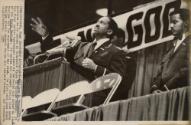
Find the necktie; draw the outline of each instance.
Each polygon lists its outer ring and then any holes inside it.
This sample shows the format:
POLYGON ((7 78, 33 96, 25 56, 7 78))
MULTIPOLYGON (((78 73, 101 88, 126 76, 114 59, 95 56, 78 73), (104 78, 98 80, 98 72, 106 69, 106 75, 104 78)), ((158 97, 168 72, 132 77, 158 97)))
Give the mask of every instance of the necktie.
POLYGON ((174 41, 173 51, 175 54, 175 52, 180 44, 180 40, 178 39, 174 41), (179 45, 178 46, 178 44, 179 44, 179 45))
POLYGON ((88 57, 90 57, 92 54, 97 43, 95 42, 93 42, 90 46, 87 56, 88 57))

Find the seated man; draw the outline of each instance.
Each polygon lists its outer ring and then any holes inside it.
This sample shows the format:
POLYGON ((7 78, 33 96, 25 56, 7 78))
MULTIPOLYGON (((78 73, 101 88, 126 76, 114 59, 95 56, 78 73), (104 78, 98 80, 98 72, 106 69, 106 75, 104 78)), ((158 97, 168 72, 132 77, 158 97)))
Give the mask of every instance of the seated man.
POLYGON ((181 9, 174 12, 169 16, 171 16, 170 21, 172 34, 174 35, 174 47, 169 50, 162 60, 161 67, 161 68, 158 74, 154 80, 153 82, 154 84, 151 88, 151 92, 159 92, 177 88, 185 86, 187 86, 189 82, 189 70, 188 66, 189 62, 189 52, 190 36, 188 35, 189 27, 189 11, 185 9, 181 9))
MULTIPOLYGON (((115 21, 111 18, 106 16, 99 19, 93 28, 92 33, 94 36, 95 40, 91 43, 82 42, 78 40, 76 43, 76 41, 71 43, 69 47, 65 48, 60 48, 47 51, 48 53, 52 53, 63 52, 65 56, 70 63, 72 68, 91 81, 98 77, 111 72, 115 72, 118 73, 124 78, 126 77, 126 73, 127 61, 125 58, 125 52, 124 52, 116 47, 116 46, 112 44, 110 38, 114 35, 116 30, 118 27, 115 21)), ((32 18, 33 24, 31 24, 33 30, 42 36, 43 40, 44 39, 42 43, 47 44, 51 41, 52 41, 51 35, 48 35, 47 29, 44 25, 41 20, 38 21, 32 18)), ((124 95, 119 95, 122 96, 124 95)))

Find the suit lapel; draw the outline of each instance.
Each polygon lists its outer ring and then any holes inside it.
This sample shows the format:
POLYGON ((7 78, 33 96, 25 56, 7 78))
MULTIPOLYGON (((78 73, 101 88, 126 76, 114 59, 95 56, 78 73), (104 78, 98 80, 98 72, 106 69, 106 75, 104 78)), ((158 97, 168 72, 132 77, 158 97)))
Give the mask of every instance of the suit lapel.
POLYGON ((74 57, 74 60, 78 60, 80 58, 84 58, 86 55, 88 51, 89 47, 91 44, 92 43, 82 43, 78 48, 78 49, 74 57))
POLYGON ((187 45, 189 41, 189 37, 186 37, 179 47, 178 47, 176 51, 174 53, 174 49, 175 47, 172 48, 169 52, 169 54, 167 58, 165 58, 167 59, 163 61, 166 62, 167 62, 167 66, 168 66, 176 54, 177 54, 184 49, 186 49, 184 48, 189 46, 187 45))
POLYGON ((95 53, 100 53, 105 52, 105 50, 111 46, 111 45, 110 41, 108 41, 103 44, 98 48, 93 51, 92 55, 97 54, 95 53))
POLYGON ((182 48, 187 47, 188 41, 189 43, 190 36, 187 36, 180 45, 175 52, 172 53, 171 57, 173 57, 177 52, 178 54, 178 50, 179 52, 182 48))

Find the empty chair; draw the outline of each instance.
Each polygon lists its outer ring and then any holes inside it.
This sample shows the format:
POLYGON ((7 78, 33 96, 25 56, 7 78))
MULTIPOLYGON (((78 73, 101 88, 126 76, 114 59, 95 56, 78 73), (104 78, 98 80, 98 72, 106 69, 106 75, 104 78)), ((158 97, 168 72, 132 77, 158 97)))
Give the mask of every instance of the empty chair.
POLYGON ((56 88, 52 88, 54 89, 50 89, 42 92, 34 97, 32 102, 31 107, 34 107, 39 106, 45 104, 51 103, 56 98, 60 92, 60 90, 56 88))
POLYGON ((56 116, 56 115, 47 110, 48 108, 56 98, 60 92, 59 89, 55 88, 51 89, 44 91, 41 93, 37 95, 33 98, 29 107, 27 107, 27 114, 23 114, 22 120, 27 121, 40 121, 51 117, 56 116))
POLYGON ((89 82, 87 81, 80 81, 75 83, 74 83, 67 87, 61 92, 60 93, 56 100, 55 99, 55 104, 52 110, 52 112, 57 113, 55 114, 60 115, 65 113, 69 113, 77 111, 88 108, 88 107, 82 104, 85 98, 84 99, 84 94, 88 93, 90 89, 89 90, 90 85, 89 87, 89 82))
POLYGON ((115 73, 111 73, 109 74, 108 74, 104 76, 100 77, 96 79, 92 82, 90 84, 90 93, 101 91, 108 89, 109 89, 111 90, 107 92, 109 93, 106 93, 106 97, 104 98, 103 96, 104 100, 103 105, 106 104, 108 104, 111 99, 113 95, 117 89, 122 79, 122 78, 119 74, 115 73))
POLYGON ((55 100, 58 101, 64 100, 66 99, 77 96, 84 94, 88 92, 89 92, 89 82, 87 81, 80 81, 75 83, 74 83, 65 88, 59 95, 57 99, 55 100))
POLYGON ((25 96, 23 97, 22 98, 22 110, 26 110, 27 108, 31 107, 32 101, 32 100, 31 96, 25 96))

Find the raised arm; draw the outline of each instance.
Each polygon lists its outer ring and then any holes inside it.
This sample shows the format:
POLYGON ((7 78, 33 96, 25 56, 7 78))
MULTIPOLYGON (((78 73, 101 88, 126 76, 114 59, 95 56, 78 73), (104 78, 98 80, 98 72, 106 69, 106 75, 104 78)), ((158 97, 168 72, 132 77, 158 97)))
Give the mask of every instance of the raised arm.
POLYGON ((30 25, 33 31, 35 32, 43 38, 46 38, 49 34, 47 27, 39 17, 38 16, 35 20, 35 18, 31 18, 32 23, 30 25))
POLYGON ((42 52, 46 52, 46 51, 55 47, 59 45, 61 43, 58 41, 53 41, 52 36, 49 32, 47 27, 39 17, 35 18, 31 18, 31 23, 30 25, 32 30, 37 33, 37 34, 41 36, 41 38, 42 38, 40 42, 41 44, 41 50, 42 52))

